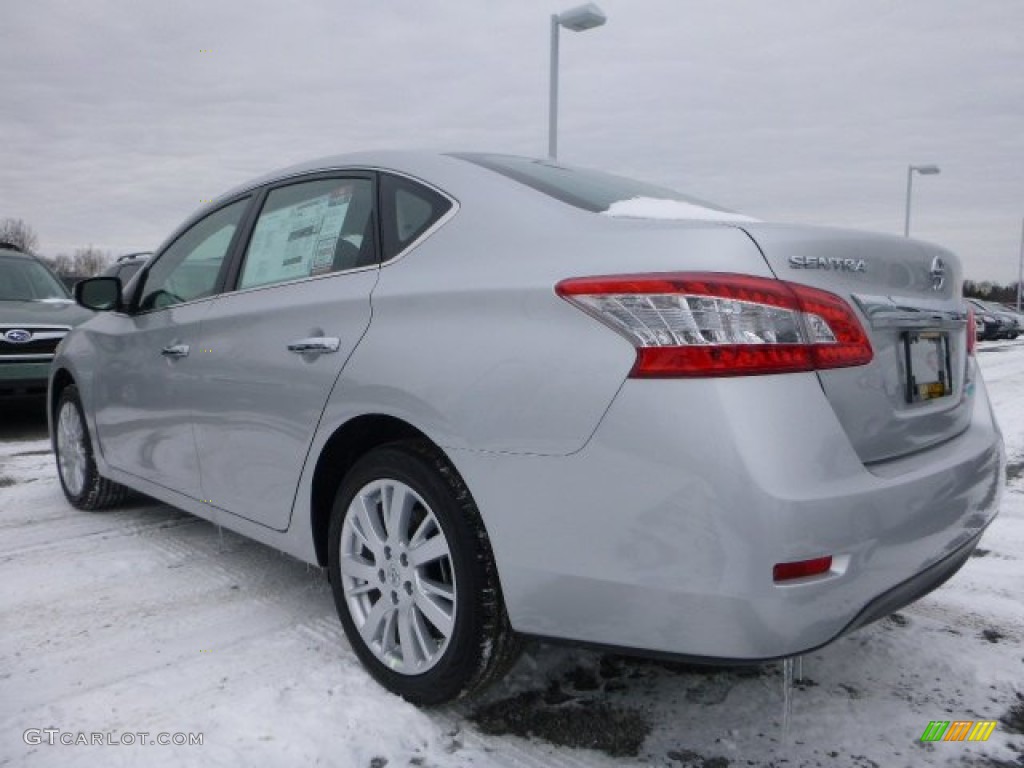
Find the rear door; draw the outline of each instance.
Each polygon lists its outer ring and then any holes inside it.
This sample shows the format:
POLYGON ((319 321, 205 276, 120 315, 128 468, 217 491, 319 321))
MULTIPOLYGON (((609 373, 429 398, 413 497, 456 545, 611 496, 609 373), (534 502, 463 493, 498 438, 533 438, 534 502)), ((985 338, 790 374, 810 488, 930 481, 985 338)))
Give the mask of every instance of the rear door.
POLYGON ((375 214, 376 198, 374 174, 338 173, 279 184, 268 190, 233 279, 236 290, 218 297, 203 320, 202 341, 198 348, 193 417, 204 499, 212 505, 279 531, 287 528, 297 483, 320 416, 343 366, 370 323, 370 296, 379 272, 375 214))
POLYGON ((970 422, 972 403, 968 378, 966 308, 960 294, 962 275, 959 259, 942 248, 914 240, 838 230, 754 224, 744 224, 778 278, 820 288, 842 296, 858 311, 875 353, 872 362, 865 366, 820 371, 818 375, 824 391, 860 458, 866 462, 884 461, 926 448, 961 433, 970 422))

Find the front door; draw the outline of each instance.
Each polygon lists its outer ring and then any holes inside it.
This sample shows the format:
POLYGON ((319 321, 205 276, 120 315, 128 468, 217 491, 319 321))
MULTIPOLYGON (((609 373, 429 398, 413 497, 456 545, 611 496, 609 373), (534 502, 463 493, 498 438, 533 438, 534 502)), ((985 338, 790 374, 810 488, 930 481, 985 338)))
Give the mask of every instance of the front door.
POLYGON ((95 372, 93 389, 97 437, 103 456, 111 466, 197 499, 201 498, 198 465, 191 423, 191 406, 195 388, 195 371, 201 322, 210 309, 223 275, 225 260, 249 201, 245 198, 216 211, 193 225, 156 257, 144 279, 137 305, 130 313, 109 313, 90 326, 88 332, 99 337, 93 343, 107 351, 108 366, 95 372))

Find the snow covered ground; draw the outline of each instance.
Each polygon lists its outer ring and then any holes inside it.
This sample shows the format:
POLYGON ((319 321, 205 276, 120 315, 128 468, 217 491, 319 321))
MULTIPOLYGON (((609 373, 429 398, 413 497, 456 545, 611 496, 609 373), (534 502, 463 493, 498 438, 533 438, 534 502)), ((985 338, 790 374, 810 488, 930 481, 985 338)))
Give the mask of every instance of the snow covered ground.
POLYGON ((548 646, 531 646, 508 680, 479 701, 438 710, 420 711, 377 687, 362 670, 343 636, 324 576, 315 569, 155 502, 142 501, 99 515, 75 511, 62 499, 42 420, 0 413, 0 765, 65 766, 382 766, 817 766, 1024 765, 1024 343, 983 344, 980 359, 1007 442, 1011 481, 999 516, 975 556, 949 584, 912 606, 804 658, 804 680, 795 687, 788 739, 784 739, 782 665, 720 670, 638 661, 548 646), (1002 720, 987 743, 921 743, 920 738, 930 720, 1002 720), (25 743, 27 729, 57 729, 64 737, 137 742, 88 745, 49 745, 47 732, 25 743), (189 734, 202 734, 202 745, 149 744, 189 734))

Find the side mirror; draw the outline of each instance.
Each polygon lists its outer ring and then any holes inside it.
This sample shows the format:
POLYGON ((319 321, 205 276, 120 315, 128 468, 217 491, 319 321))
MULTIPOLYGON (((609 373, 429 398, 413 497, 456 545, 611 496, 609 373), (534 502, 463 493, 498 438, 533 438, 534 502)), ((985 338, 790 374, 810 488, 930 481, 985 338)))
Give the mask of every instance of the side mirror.
POLYGON ((74 296, 77 303, 86 308, 98 311, 106 311, 119 309, 122 305, 122 288, 120 278, 116 277, 96 277, 79 281, 74 286, 74 296))

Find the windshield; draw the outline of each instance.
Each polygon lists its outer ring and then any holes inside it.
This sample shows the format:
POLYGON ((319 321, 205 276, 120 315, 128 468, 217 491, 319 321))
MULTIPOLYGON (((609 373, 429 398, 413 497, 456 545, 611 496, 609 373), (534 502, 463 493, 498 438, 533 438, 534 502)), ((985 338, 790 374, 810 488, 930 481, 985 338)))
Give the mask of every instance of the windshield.
POLYGON ((68 299, 68 293, 62 284, 44 266, 33 259, 0 255, 0 301, 37 301, 51 299, 68 299))
MULTIPOLYGON (((455 153, 455 157, 471 162, 519 182, 568 204, 593 212, 615 212, 614 205, 629 201, 672 201, 686 205, 692 214, 678 218, 699 218, 693 211, 732 213, 720 206, 659 186, 598 171, 562 165, 557 162, 507 155, 468 153, 455 153)), ((676 216, 655 216, 653 218, 676 218, 676 216)), ((636 215, 647 217, 642 210, 636 215)))

